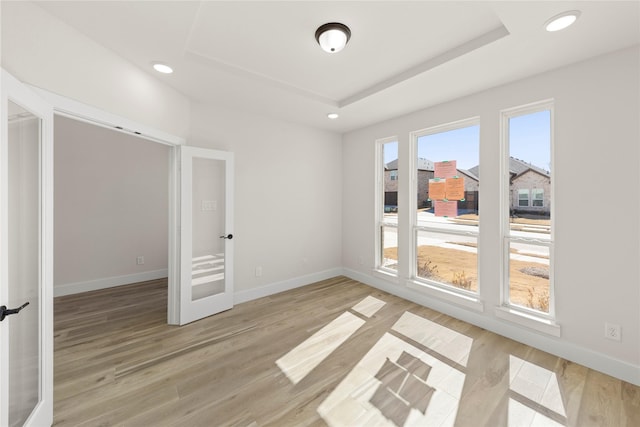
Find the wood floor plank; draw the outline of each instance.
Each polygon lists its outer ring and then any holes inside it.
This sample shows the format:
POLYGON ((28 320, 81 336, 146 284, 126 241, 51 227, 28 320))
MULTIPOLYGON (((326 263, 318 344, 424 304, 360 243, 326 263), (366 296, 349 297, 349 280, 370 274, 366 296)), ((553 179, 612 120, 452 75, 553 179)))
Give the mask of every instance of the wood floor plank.
MULTIPOLYGON (((55 356, 54 425, 59 426, 82 426, 113 425, 139 427, 152 426, 317 426, 424 425, 425 419, 437 425, 478 426, 502 426, 552 424, 571 426, 640 426, 640 388, 497 335, 470 324, 340 276, 311 285, 241 304, 226 312, 180 327, 166 325, 167 280, 160 280, 55 298, 55 356), (276 362, 289 353, 304 356, 315 345, 302 345, 307 339, 332 340, 336 333, 326 328, 344 319, 360 319, 360 326, 294 383, 276 362), (383 365, 402 381, 384 383, 383 365), (427 328, 426 332, 412 330, 410 321, 427 328)), ((287 363, 299 363, 290 356, 287 363)))
POLYGON ((605 427, 614 427, 622 425, 621 415, 622 409, 622 382, 597 371, 589 370, 586 377, 578 421, 578 425, 588 427, 592 426, 605 427))
POLYGON ((621 418, 622 424, 629 426, 640 426, 640 388, 626 382, 622 382, 622 411, 621 418))

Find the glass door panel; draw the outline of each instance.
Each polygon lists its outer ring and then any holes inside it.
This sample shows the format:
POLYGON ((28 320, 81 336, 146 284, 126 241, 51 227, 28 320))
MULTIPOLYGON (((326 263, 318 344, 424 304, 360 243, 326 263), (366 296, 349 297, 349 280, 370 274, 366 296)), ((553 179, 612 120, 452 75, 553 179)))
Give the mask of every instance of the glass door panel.
POLYGON ((32 426, 51 425, 53 421, 53 172, 53 108, 7 72, 0 70, 0 118, 2 122, 0 139, 0 426, 32 426))
POLYGON ((39 347, 40 331, 40 311, 39 258, 40 166, 41 119, 9 100, 8 133, 8 195, 9 199, 8 226, 8 308, 15 308, 29 302, 18 314, 5 318, 9 332, 9 413, 9 426, 23 425, 40 400, 40 351, 39 347))
POLYGON ((192 228, 192 289, 191 299, 196 300, 225 292, 225 239, 219 237, 225 235, 225 162, 221 160, 198 158, 194 158, 192 174, 192 228))

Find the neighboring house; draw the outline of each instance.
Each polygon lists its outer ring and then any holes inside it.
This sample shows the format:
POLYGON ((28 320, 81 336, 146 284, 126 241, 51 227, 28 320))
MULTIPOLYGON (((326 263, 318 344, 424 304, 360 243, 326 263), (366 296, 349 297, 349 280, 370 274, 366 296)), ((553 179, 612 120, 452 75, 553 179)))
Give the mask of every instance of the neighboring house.
MULTIPOLYGON (((429 198, 429 180, 434 178, 434 162, 420 157, 417 162, 417 208, 431 208, 432 204, 429 198)), ((478 211, 478 197, 479 179, 473 172, 463 169, 457 169, 459 175, 465 177, 465 201, 458 201, 458 210, 478 211)), ((393 206, 397 206, 398 176, 398 160, 393 160, 385 165, 385 205, 393 206)))
MULTIPOLYGON (((532 214, 549 217, 550 213, 551 202, 550 193, 550 189, 551 181, 550 172, 519 159, 510 156, 509 162, 510 184, 510 209, 513 214, 532 214)), ((479 178, 479 166, 476 166, 469 171, 479 178)))
POLYGON ((518 159, 510 157, 509 167, 510 177, 510 202, 511 210, 515 213, 534 213, 548 217, 550 213, 550 189, 551 181, 550 172, 518 159))
MULTIPOLYGON (((551 179, 549 171, 543 169, 511 156, 509 160, 510 184, 510 211, 515 214, 532 214, 549 217, 550 212, 550 191, 551 179)), ((434 177, 434 162, 420 157, 417 163, 417 208, 431 208, 432 204, 429 198, 429 180, 434 177)), ((478 211, 479 165, 468 170, 464 169, 457 169, 459 175, 465 177, 465 201, 458 201, 458 210, 478 211)), ((397 206, 398 182, 398 160, 393 160, 385 165, 385 206, 397 206)))
POLYGON ((397 206, 398 204, 397 198, 398 192, 398 161, 397 159, 385 165, 384 181, 385 179, 384 186, 385 196, 384 202, 385 206, 397 206))

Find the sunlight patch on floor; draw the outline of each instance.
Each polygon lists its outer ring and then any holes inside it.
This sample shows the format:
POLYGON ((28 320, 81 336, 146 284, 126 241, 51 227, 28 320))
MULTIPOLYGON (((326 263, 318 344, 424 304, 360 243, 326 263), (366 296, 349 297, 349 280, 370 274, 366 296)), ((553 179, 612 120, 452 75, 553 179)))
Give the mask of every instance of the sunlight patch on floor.
POLYGON ((557 377, 554 372, 514 356, 510 355, 509 365, 510 383, 510 392, 515 394, 518 400, 510 399, 509 404, 509 426, 554 426, 566 424, 566 413, 557 377), (546 415, 541 412, 546 411, 546 415))
POLYGON ((275 362, 285 375, 290 379, 292 383, 296 384, 301 380, 363 325, 365 321, 351 313, 345 312, 310 337, 285 355, 275 362))
POLYGON ((561 427, 567 425, 562 423, 557 422, 550 418, 538 412, 534 409, 517 401, 517 400, 510 398, 508 406, 508 427, 561 427))
MULTIPOLYGON (((295 385, 307 375, 366 322, 348 311, 340 316, 310 337, 288 353, 275 362, 295 385)), ((350 309, 368 318, 372 316, 387 303, 372 296, 368 296, 350 309)))
POLYGON ((370 318, 387 303, 371 296, 367 296, 367 297, 357 304, 351 308, 364 316, 370 318))
POLYGON ((471 350, 473 339, 450 329, 409 312, 405 312, 392 328, 394 331, 398 332, 430 349, 435 351, 452 361, 466 367, 471 350))
POLYGON ((386 332, 339 385, 319 407, 318 412, 330 427, 352 426, 454 426, 458 405, 464 384, 465 374, 393 335, 386 332))

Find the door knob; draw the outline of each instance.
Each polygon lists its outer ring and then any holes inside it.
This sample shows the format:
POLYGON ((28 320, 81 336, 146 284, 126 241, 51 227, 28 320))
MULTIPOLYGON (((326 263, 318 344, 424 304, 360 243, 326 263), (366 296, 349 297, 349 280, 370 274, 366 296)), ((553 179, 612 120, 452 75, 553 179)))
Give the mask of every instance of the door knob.
POLYGON ((9 309, 5 306, 4 305, 0 306, 0 321, 4 320, 6 316, 19 313, 22 309, 29 305, 28 301, 21 306, 17 308, 13 309, 9 309))
POLYGON ((229 235, 224 236, 226 235, 218 236, 222 239, 233 239, 233 235, 231 234, 227 234, 229 235))

